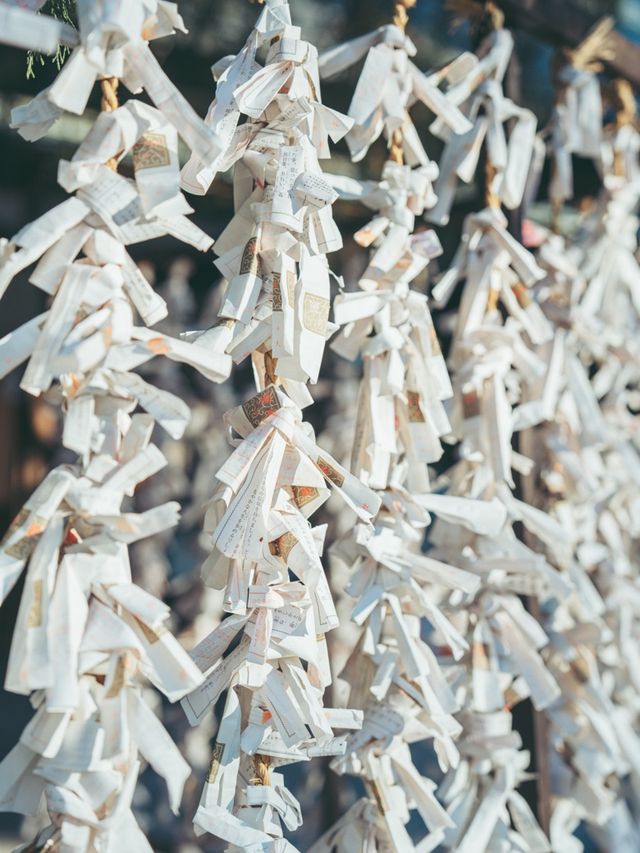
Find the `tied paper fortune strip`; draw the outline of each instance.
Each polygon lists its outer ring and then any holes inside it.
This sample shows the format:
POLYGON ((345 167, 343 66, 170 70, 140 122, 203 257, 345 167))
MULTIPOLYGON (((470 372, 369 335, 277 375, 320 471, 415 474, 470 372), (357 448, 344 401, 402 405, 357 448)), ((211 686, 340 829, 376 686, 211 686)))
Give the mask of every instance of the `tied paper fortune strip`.
POLYGON ((509 209, 517 208, 522 200, 535 141, 536 118, 531 111, 518 106, 505 96, 502 83, 513 49, 513 38, 510 32, 502 27, 503 15, 493 3, 480 4, 470 0, 463 0, 461 5, 475 9, 478 17, 488 17, 491 30, 479 47, 477 64, 465 64, 464 74, 458 75, 446 92, 447 101, 457 106, 473 127, 462 135, 456 135, 441 117, 437 117, 431 128, 432 132, 446 142, 440 161, 440 176, 434 188, 439 202, 425 214, 428 221, 440 225, 447 225, 458 179, 470 184, 476 172, 482 147, 486 146, 487 155, 492 170, 489 178, 490 190, 509 209), (507 122, 512 126, 508 136, 506 130, 507 122))
POLYGON ((215 155, 219 149, 219 141, 167 77, 148 46, 148 41, 173 34, 178 30, 186 32, 176 4, 165 0, 128 0, 124 2, 97 2, 93 0, 77 0, 76 9, 79 31, 79 41, 53 83, 29 102, 12 109, 11 124, 27 141, 41 139, 65 112, 81 115, 84 111, 96 79, 118 78, 134 95, 144 90, 154 104, 177 131, 191 150, 204 157, 215 155))
POLYGON ((613 25, 613 19, 605 17, 575 49, 563 49, 556 60, 557 67, 555 73, 556 100, 547 132, 549 151, 553 164, 549 190, 549 195, 556 217, 564 202, 573 197, 573 154, 598 161, 601 155, 603 110, 600 91, 600 83, 596 74, 604 68, 600 59, 610 57, 611 51, 608 38, 613 25))
MULTIPOLYGON (((512 432, 550 417, 557 401, 560 347, 530 288, 545 275, 532 258, 506 231, 506 223, 498 208, 504 175, 491 161, 489 209, 468 219, 461 250, 434 292, 444 302, 458 281, 466 280, 451 357, 454 382, 453 431, 460 439, 460 462, 451 470, 448 495, 416 495, 413 500, 438 517, 430 538, 432 566, 457 566, 469 580, 464 606, 455 608, 455 598, 438 602, 446 613, 448 629, 435 613, 428 616, 435 626, 434 640, 439 641, 438 658, 455 692, 460 759, 453 761, 440 793, 449 813, 433 837, 424 839, 424 850, 441 841, 447 849, 467 851, 494 849, 512 842, 542 851, 550 848, 517 787, 525 777, 529 758, 512 726, 510 708, 529 695, 537 708, 549 707, 559 696, 559 687, 545 667, 539 651, 549 643, 547 635, 521 604, 516 593, 566 595, 573 587, 555 568, 567 566, 570 552, 567 534, 555 520, 511 496, 512 470, 528 471, 529 461, 511 450, 512 432), (552 563, 517 540, 511 525, 518 520, 543 540, 552 557, 552 563), (508 319, 505 324, 497 308, 500 300, 508 319), (533 351, 547 346, 546 360, 533 351), (520 383, 520 405, 514 408, 520 383)), ((401 839, 400 850, 412 842, 397 832, 398 814, 404 814, 387 760, 392 732, 387 718, 378 774, 383 781, 382 794, 373 792, 378 807, 380 843, 401 839)), ((359 803, 315 849, 348 849, 360 836, 371 838, 366 821, 376 820, 373 804, 359 803)), ((387 588, 381 579, 367 588, 365 571, 373 570, 373 562, 361 559, 357 576, 364 620, 371 613, 366 596, 376 599, 387 588)), ((379 659, 377 690, 385 690, 384 672, 394 670, 392 661, 379 659)), ((380 627, 361 647, 377 653, 376 641, 380 627)), ((489 40, 489 45, 509 44, 509 34, 489 40)), ((428 810, 422 797, 423 818, 429 827, 428 810)), ((526 138, 533 137, 534 126, 529 127, 526 138)), ((501 90, 491 94, 500 103, 501 90)))
MULTIPOLYGON (((533 257, 508 233, 499 202, 504 200, 493 159, 495 148, 487 144, 487 209, 467 217, 460 248, 432 292, 438 304, 446 304, 458 282, 464 282, 449 359, 454 391, 452 425, 459 442, 459 461, 448 471, 448 498, 495 500, 503 516, 495 531, 464 531, 456 521, 439 516, 430 537, 435 557, 480 575, 481 584, 466 609, 453 615, 452 622, 471 649, 452 670, 462 708, 457 718, 464 731, 458 743, 462 761, 447 774, 439 792, 454 826, 444 832, 444 847, 464 853, 496 849, 512 843, 542 852, 551 848, 517 787, 526 777, 529 756, 512 724, 511 709, 524 698, 530 698, 537 711, 554 706, 561 689, 542 659, 550 637, 517 597, 524 594, 539 599, 568 596, 574 587, 564 571, 571 562, 570 535, 557 520, 514 496, 514 472, 526 477, 535 463, 514 450, 514 435, 553 417, 559 394, 563 354, 562 330, 556 332, 542 311, 536 286, 546 275, 533 257), (544 553, 537 552, 516 538, 512 525, 516 522, 544 543, 544 553)), ((507 43, 511 37, 495 32, 490 44, 507 43)), ((498 103, 502 96, 496 85, 493 90, 498 103)))
POLYGON ((548 750, 552 783, 550 831, 553 849, 583 850, 583 843, 574 835, 579 826, 602 849, 635 849, 640 842, 635 817, 638 796, 628 782, 638 771, 638 681, 632 664, 637 652, 637 570, 635 564, 635 511, 640 470, 634 420, 639 381, 637 335, 639 303, 636 295, 638 175, 638 134, 634 124, 635 107, 627 84, 613 83, 615 122, 604 130, 601 163, 605 183, 596 207, 571 239, 541 232, 538 257, 547 277, 539 284, 544 312, 565 330, 557 381, 560 391, 554 411, 547 413, 544 426, 525 434, 539 466, 534 493, 539 503, 571 534, 571 562, 563 568, 573 586, 570 595, 550 595, 541 608, 545 629, 551 641, 542 653, 563 693, 549 709, 548 750))
POLYGON ((360 524, 331 548, 332 558, 353 570, 347 592, 356 598, 351 617, 363 632, 340 676, 350 685, 349 706, 364 709, 363 729, 348 738, 346 755, 331 762, 338 773, 351 773, 364 778, 371 800, 361 800, 312 848, 316 851, 347 849, 356 837, 360 846, 372 831, 379 844, 400 851, 414 848, 405 826, 414 807, 430 830, 424 842, 436 844, 451 821, 434 797, 434 784, 418 772, 408 744, 433 737, 443 769, 458 763, 454 739, 461 729, 451 714, 458 706, 431 646, 420 637, 421 618, 425 618, 447 635, 459 656, 466 647, 439 607, 454 590, 459 597, 474 591, 480 581, 473 575, 422 555, 420 547, 431 516, 415 495, 429 491, 428 463, 441 457, 440 436, 451 432, 441 401, 450 395, 451 387, 424 295, 409 289, 409 284, 441 250, 433 231, 412 235, 413 213, 420 214, 427 198, 433 203, 433 192, 422 171, 388 161, 384 168, 382 181, 361 195, 366 204, 381 204, 380 216, 388 216, 382 228, 375 226, 378 216, 355 236, 359 242, 374 245, 369 266, 360 281, 362 292, 346 293, 336 299, 334 316, 343 329, 331 347, 348 358, 363 357, 365 371, 359 394, 352 468, 365 482, 381 491, 382 507, 372 531, 360 524), (381 262, 385 253, 389 254, 389 264, 381 262))
POLYGON ((420 215, 426 206, 435 202, 432 183, 437 174, 436 164, 414 168, 387 160, 380 182, 360 182, 335 176, 330 177, 342 198, 355 199, 375 210, 374 218, 355 234, 356 243, 364 247, 372 247, 369 263, 359 282, 360 291, 340 293, 334 301, 334 321, 342 328, 331 344, 333 351, 352 360, 363 356, 364 376, 359 397, 355 439, 351 466, 354 473, 374 488, 383 489, 395 482, 394 473, 402 456, 406 460, 400 471, 400 482, 407 476, 410 492, 428 491, 427 464, 441 458, 440 437, 451 431, 442 402, 452 395, 451 387, 425 296, 409 287, 411 283, 442 250, 434 231, 413 232, 415 215, 420 215))
MULTIPOLYGON (((320 58, 320 71, 323 78, 331 78, 341 73, 366 57, 349 109, 354 125, 346 137, 352 158, 356 162, 363 159, 372 143, 383 133, 390 146, 395 136, 398 140, 404 162, 411 166, 429 167, 429 160, 407 110, 418 101, 423 102, 434 114, 443 127, 453 134, 468 134, 473 126, 452 101, 439 87, 443 83, 452 86, 476 69, 478 62, 473 54, 465 53, 437 72, 428 75, 421 72, 410 59, 416 52, 416 47, 404 31, 401 14, 393 24, 381 27, 369 34, 352 40, 326 51, 320 58)), ((403 9, 405 4, 399 2, 396 7, 403 9)))
POLYGON ((152 850, 133 817, 131 805, 142 758, 167 780, 171 808, 176 812, 190 769, 146 701, 143 688, 147 679, 174 702, 203 682, 202 673, 167 629, 168 607, 131 582, 127 545, 177 524, 179 507, 174 501, 137 514, 121 507, 139 484, 167 463, 150 438, 156 422, 174 438, 181 437, 190 413, 183 401, 143 380, 133 370, 158 355, 191 365, 216 382, 228 374, 229 358, 147 328, 167 314, 165 303, 152 289, 126 250, 128 244, 171 233, 205 252, 213 241, 187 219, 190 209, 179 188, 177 133, 157 109, 133 100, 111 112, 101 114, 72 159, 59 164, 59 182, 72 196, 1 244, 0 281, 2 292, 16 273, 38 260, 29 280, 52 298, 49 309, 0 340, 1 375, 29 359, 20 386, 34 396, 45 394, 64 405, 63 445, 79 455, 76 461, 52 470, 15 518, 0 546, 0 575, 3 600, 26 568, 26 577, 6 677, 6 689, 30 695, 36 712, 0 768, 0 803, 3 809, 36 816, 44 802, 51 822, 35 842, 78 853, 110 849, 117 843, 140 852, 152 850), (134 178, 129 180, 105 165, 132 153, 134 178), (146 325, 136 326, 136 313, 146 325))
POLYGON ((12 4, 16 0, 10 0, 0 5, 0 40, 3 44, 47 54, 54 54, 61 44, 68 47, 74 47, 78 42, 78 35, 75 29, 64 21, 60 21, 50 16, 37 14, 37 9, 45 3, 35 3, 29 8, 23 8, 12 4))
POLYGON ((321 104, 316 47, 300 39, 300 28, 292 26, 287 2, 268 2, 240 54, 213 67, 218 77, 216 96, 206 119, 226 145, 218 158, 206 162, 194 155, 183 171, 183 186, 193 192, 205 192, 217 172, 234 166, 234 217, 217 240, 217 266, 226 281, 218 325, 206 333, 207 344, 231 355, 236 364, 251 355, 257 370, 262 371, 263 354, 269 351, 278 362, 277 373, 288 394, 302 407, 312 401, 304 383, 316 382, 329 328, 329 271, 325 255, 342 247, 341 237, 332 217, 331 204, 338 196, 323 176, 318 159, 329 157, 328 138, 339 140, 352 124, 351 120, 321 104), (257 48, 268 44, 265 67, 260 67, 255 59, 257 48), (238 125, 242 114, 249 120, 238 125))
MULTIPOLYGON (((471 648, 447 614, 466 609, 480 583, 479 576, 423 554, 421 546, 433 512, 485 534, 497 533, 507 514, 497 501, 478 501, 429 494, 428 466, 442 455, 441 438, 452 432, 443 404, 453 393, 425 296, 409 285, 442 250, 433 231, 414 232, 414 219, 437 202, 432 186, 439 169, 428 161, 414 169, 402 164, 403 138, 397 131, 388 134, 392 159, 385 164, 380 183, 331 178, 343 198, 358 199, 375 211, 374 218, 355 235, 356 242, 371 249, 369 263, 359 282, 360 291, 340 294, 334 304, 334 319, 342 329, 330 346, 345 358, 363 358, 364 374, 358 397, 352 470, 381 493, 382 505, 372 531, 360 524, 332 546, 332 558, 352 571, 347 592, 356 599, 351 618, 363 630, 341 675, 350 686, 349 705, 364 709, 363 729, 348 737, 346 756, 333 759, 332 768, 340 773, 352 773, 364 779, 369 799, 359 800, 313 847, 314 853, 360 849, 373 842, 379 850, 433 849, 455 825, 435 796, 435 784, 419 772, 409 745, 432 738, 442 771, 458 766, 460 757, 454 741, 463 729, 453 715, 461 709, 449 675, 451 659, 460 661, 471 648), (406 827, 415 808, 428 831, 416 847, 406 827), (423 636, 426 623, 432 631, 427 642, 423 636)), ((380 50, 373 47, 365 62, 362 81, 380 50)), ((395 46, 393 66, 403 68, 402 46, 395 46)), ((358 112, 360 82, 350 110, 358 112)), ((332 63, 340 57, 341 48, 329 52, 332 63)), ((367 36, 347 45, 367 44, 367 36)), ((467 59, 452 62, 453 69, 467 59)))
POLYGON ((351 127, 351 120, 321 105, 316 48, 300 39, 300 29, 292 25, 287 2, 268 0, 241 53, 213 67, 219 84, 206 121, 226 144, 218 158, 192 157, 182 173, 183 187, 204 193, 218 171, 234 166, 235 216, 216 241, 217 267, 226 279, 219 324, 202 333, 194 332, 188 337, 215 352, 230 354, 237 363, 251 356, 258 393, 224 416, 235 451, 217 473, 218 488, 210 502, 205 523, 213 548, 202 570, 206 584, 224 590, 223 608, 227 616, 191 653, 206 680, 182 702, 191 725, 199 724, 226 690, 224 709, 194 826, 199 835, 210 833, 227 842, 229 850, 257 851, 294 849, 283 837, 284 829, 295 830, 302 821, 299 804, 276 767, 324 755, 333 756, 345 753, 345 736, 334 732, 360 728, 362 713, 324 707, 323 694, 331 679, 325 634, 338 624, 321 558, 326 525, 312 527, 307 518, 336 490, 366 527, 380 505, 379 497, 316 445, 311 426, 303 422, 301 409, 313 402, 305 383, 317 380, 329 324, 329 272, 325 254, 342 246, 330 206, 338 195, 323 175, 317 159, 328 156, 328 136, 337 141, 351 127), (256 51, 266 46, 266 65, 257 64, 256 51))
POLYGON ((302 413, 284 392, 271 385, 225 415, 227 427, 242 438, 233 454, 216 474, 220 486, 210 503, 205 524, 214 548, 202 571, 206 582, 215 588, 224 588, 224 609, 229 615, 190 654, 206 676, 203 685, 184 699, 182 704, 192 726, 199 723, 226 689, 227 693, 210 769, 194 822, 197 833, 209 832, 227 841, 233 850, 293 849, 282 840, 281 820, 291 831, 301 824, 300 806, 273 768, 323 755, 341 755, 345 749, 345 737, 335 735, 333 729, 358 729, 363 721, 361 712, 323 707, 322 694, 332 679, 324 634, 338 624, 320 557, 327 526, 311 527, 307 519, 329 497, 329 488, 335 488, 366 525, 379 506, 379 499, 315 444, 310 428, 301 421, 302 413), (229 650, 237 634, 240 642, 229 650))

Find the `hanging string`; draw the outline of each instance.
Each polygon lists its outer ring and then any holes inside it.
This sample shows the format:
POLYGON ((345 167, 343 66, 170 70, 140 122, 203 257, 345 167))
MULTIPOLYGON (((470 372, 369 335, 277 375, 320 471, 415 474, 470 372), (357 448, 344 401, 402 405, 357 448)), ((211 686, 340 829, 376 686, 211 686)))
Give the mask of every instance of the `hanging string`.
MULTIPOLYGON (((635 125, 637 109, 633 88, 629 82, 622 78, 616 78, 611 82, 609 95, 615 114, 613 129, 616 131, 628 126, 635 125)), ((617 147, 614 142, 613 174, 619 177, 625 177, 625 161, 624 152, 617 147)))
MULTIPOLYGON (((488 148, 485 148, 485 203, 487 207, 495 209, 500 209, 501 205, 501 199, 493 189, 497 172, 497 170, 490 158, 488 148)), ((481 26, 488 29, 487 35, 491 32, 499 31, 504 25, 504 13, 492 0, 488 0, 484 5, 481 26)))
POLYGON ((269 756, 258 753, 254 757, 254 769, 255 775, 250 781, 251 784, 255 786, 268 786, 270 783, 270 765, 271 759, 269 756))
POLYGON ((496 209, 500 209, 501 205, 501 199, 495 192, 493 189, 494 182, 497 172, 496 168, 491 161, 487 153, 485 160, 485 205, 490 208, 496 209))
MULTIPOLYGON (((100 80, 101 88, 101 103, 100 108, 102 112, 110 112, 115 110, 119 107, 118 93, 119 79, 116 77, 107 77, 100 80)), ((112 157, 105 164, 111 169, 116 171, 118 163, 118 157, 112 157)))
POLYGON ((265 386, 277 384, 277 358, 274 357, 271 350, 264 353, 265 386))
POLYGON ((483 16, 487 25, 490 27, 490 31, 494 31, 502 29, 504 27, 505 17, 504 13, 492 0, 488 0, 484 5, 483 16))
MULTIPOLYGON (((454 15, 452 28, 456 29, 466 21, 470 22, 471 29, 477 48, 481 50, 482 42, 492 33, 500 30, 504 27, 505 19, 504 13, 493 0, 487 0, 483 3, 476 0, 446 0, 445 9, 454 15)), ((484 189, 485 205, 490 208, 499 209, 501 205, 500 197, 492 190, 497 171, 486 152, 484 171, 484 189)))
MULTIPOLYGON (((610 16, 606 16, 596 23, 582 41, 574 48, 563 48, 556 53, 552 61, 552 76, 556 93, 555 101, 557 105, 562 101, 567 84, 561 79, 561 70, 568 65, 579 71, 589 72, 595 74, 601 72, 604 68, 604 62, 612 60, 615 55, 614 43, 612 39, 612 32, 615 20, 610 16)), ((551 228, 554 233, 560 233, 560 219, 563 207, 563 202, 560 198, 552 202, 551 217, 551 228)), ((557 168, 553 163, 551 169, 557 168)))
POLYGON ((615 49, 612 34, 614 23, 614 18, 606 16, 595 24, 579 45, 574 48, 565 48, 560 52, 564 59, 564 64, 569 64, 579 71, 587 71, 593 73, 600 73, 604 68, 604 62, 612 60, 615 56, 615 49))
POLYGON ((628 80, 621 78, 615 78, 611 84, 611 98, 613 106, 615 110, 615 127, 617 129, 634 124, 636 119, 637 109, 635 97, 632 85, 628 80))
POLYGON ((401 165, 403 164, 403 133, 402 128, 396 128, 393 132, 389 148, 389 160, 390 160, 401 165))
MULTIPOLYGON (((408 14, 407 10, 413 8, 416 4, 417 0, 396 0, 394 7, 393 24, 399 28, 404 33, 406 29, 406 25, 408 21, 408 14)), ((389 160, 402 165, 404 161, 403 154, 403 133, 402 126, 394 130, 392 134, 389 146, 389 160)))
POLYGON ((404 32, 408 21, 408 14, 407 10, 413 8, 416 4, 417 0, 396 0, 395 5, 393 19, 393 24, 398 27, 404 32))
POLYGON ((402 128, 396 128, 393 132, 389 148, 389 160, 390 160, 401 165, 403 164, 403 133, 402 128))
POLYGON ((106 112, 113 111, 119 107, 118 92, 119 81, 117 77, 109 77, 101 79, 101 111, 106 112))

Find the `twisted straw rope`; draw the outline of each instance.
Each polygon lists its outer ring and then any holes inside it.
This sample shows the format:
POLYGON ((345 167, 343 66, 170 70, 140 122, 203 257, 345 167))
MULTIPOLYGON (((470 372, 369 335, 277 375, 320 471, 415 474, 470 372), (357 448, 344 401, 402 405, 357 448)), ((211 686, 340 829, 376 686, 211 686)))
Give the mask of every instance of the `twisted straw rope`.
MULTIPOLYGON (((416 4, 417 0, 397 0, 394 7, 393 24, 399 28, 404 34, 408 20, 407 9, 413 8, 416 4)), ((402 128, 396 128, 393 132, 389 146, 389 160, 397 163, 403 165, 403 133, 402 128)))
POLYGON ((596 23, 578 46, 572 49, 567 49, 563 51, 564 60, 578 70, 589 71, 596 73, 603 70, 603 61, 609 61, 615 57, 615 48, 612 39, 612 31, 615 23, 612 17, 606 16, 596 23))
MULTIPOLYGON (((491 32, 498 31, 504 27, 505 17, 504 13, 493 0, 487 0, 483 3, 476 0, 446 0, 445 8, 455 15, 454 27, 459 26, 465 19, 471 21, 473 30, 477 37, 482 41, 483 37, 491 32)), ((492 185, 496 175, 496 169, 487 155, 485 159, 485 203, 487 207, 498 209, 502 206, 499 196, 493 192, 492 185)))
MULTIPOLYGON (((566 86, 560 78, 561 69, 568 64, 580 71, 588 71, 596 74, 604 69, 603 61, 614 59, 615 51, 612 40, 612 32, 615 21, 611 16, 605 16, 595 24, 582 41, 574 48, 567 48, 557 51, 553 61, 552 72, 556 89, 556 105, 562 100, 566 86)), ((552 202, 551 217, 551 228, 554 233, 560 233, 560 219, 564 205, 563 200, 559 199, 552 202)), ((614 171, 616 175, 621 167, 621 162, 614 163, 614 171)), ((627 114, 624 108, 620 112, 621 120, 627 114)), ((617 112, 616 117, 616 124, 618 127, 618 116, 617 112)), ((554 162, 553 169, 557 168, 554 162)))
MULTIPOLYGON (((622 78, 616 78, 611 82, 610 96, 615 112, 614 128, 617 130, 635 124, 637 111, 635 97, 632 85, 626 80, 622 78)), ((613 170, 615 176, 625 177, 625 159, 623 151, 614 147, 614 155, 613 170)))
POLYGON ((611 90, 611 97, 615 111, 615 125, 618 129, 622 127, 631 125, 635 122, 637 110, 633 88, 631 84, 628 80, 621 78, 617 78, 612 81, 611 90))
MULTIPOLYGON (((110 112, 115 110, 119 107, 118 94, 119 81, 117 77, 109 77, 101 80, 101 103, 100 107, 102 112, 110 112)), ((118 160, 117 156, 106 161, 106 165, 111 169, 117 171, 118 160)))
MULTIPOLYGON (((101 112, 109 112, 118 108, 119 104, 117 94, 119 82, 118 78, 114 77, 101 79, 101 112)), ((40 846, 34 843, 25 848, 25 853, 55 853, 60 847, 60 833, 57 829, 52 836, 40 846)), ((115 171, 117 167, 118 158, 112 158, 105 164, 115 171)))
POLYGON ((254 757, 254 763, 255 777, 250 780, 251 784, 265 786, 270 784, 270 769, 271 757, 257 753, 254 757))
MULTIPOLYGON (((485 202, 488 208, 500 209, 501 205, 501 199, 492 189, 493 183, 497 173, 497 169, 491 161, 487 149, 485 164, 485 202)), ((504 25, 504 12, 491 0, 484 4, 483 13, 486 17, 485 22, 492 32, 502 29, 504 25)))
POLYGON ((277 384, 277 375, 276 371, 277 367, 277 358, 274 357, 271 350, 268 350, 264 355, 265 385, 266 386, 272 384, 277 384))
POLYGON ((393 18, 393 24, 400 28, 404 33, 408 20, 408 16, 407 9, 413 8, 416 4, 418 0, 396 0, 393 18))

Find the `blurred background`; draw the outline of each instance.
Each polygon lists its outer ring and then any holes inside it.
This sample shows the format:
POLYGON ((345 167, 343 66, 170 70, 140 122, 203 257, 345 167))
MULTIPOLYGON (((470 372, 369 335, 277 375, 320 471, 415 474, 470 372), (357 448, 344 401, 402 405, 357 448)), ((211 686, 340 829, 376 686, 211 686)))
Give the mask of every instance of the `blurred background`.
MULTIPOLYGON (((139 510, 173 498, 184 506, 179 528, 131 549, 136 581, 168 602, 174 612, 173 630, 189 647, 217 622, 220 610, 217 594, 204 590, 198 575, 207 547, 200 534, 203 502, 211 495, 213 475, 228 452, 221 427, 222 412, 252 392, 252 377, 246 368, 237 369, 229 382, 219 388, 172 362, 157 360, 146 371, 155 383, 184 397, 193 409, 193 421, 185 438, 178 443, 159 433, 155 439, 169 460, 169 466, 145 485, 134 499, 139 510)), ((56 181, 58 159, 70 157, 97 115, 100 94, 96 88, 90 110, 82 117, 64 116, 45 139, 28 144, 9 128, 11 107, 27 100, 50 83, 58 70, 51 59, 35 57, 29 78, 26 52, 0 46, 0 236, 8 237, 65 198, 56 181)), ((19 390, 20 370, 0 383, 0 534, 48 470, 68 457, 60 449, 61 426, 58 409, 43 399, 32 399, 19 390)), ((191 0, 180 5, 189 32, 153 43, 165 71, 200 115, 204 115, 215 91, 210 66, 224 55, 238 52, 260 11, 247 0, 191 0)), ((149 771, 144 772, 135 803, 138 817, 155 851, 221 850, 213 839, 193 839, 190 828, 215 732, 215 723, 190 731, 180 707, 157 707, 194 769, 179 819, 170 814, 163 784, 149 771)), ((169 303, 169 317, 160 327, 171 334, 213 324, 219 282, 211 254, 204 256, 168 237, 132 247, 132 254, 169 303)), ((323 49, 391 21, 392 0, 290 0, 294 23, 302 27, 304 37, 323 49)), ((320 382, 313 390, 317 403, 308 414, 324 446, 339 458, 347 456, 351 438, 350 409, 360 369, 337 359, 328 351, 320 382)), ((305 814, 304 828, 291 839, 303 851, 361 794, 356 783, 336 778, 318 759, 302 771, 293 767, 294 787, 305 814)), ((541 128, 547 122, 553 99, 550 68, 555 46, 520 29, 515 29, 515 56, 507 76, 507 94, 536 112, 541 128)), ((417 47, 416 65, 425 70, 438 67, 464 49, 473 49, 472 37, 466 24, 454 31, 443 0, 418 0, 407 29, 417 47)), ((352 289, 365 264, 364 253, 348 236, 370 218, 356 205, 337 203, 334 215, 345 238, 344 250, 329 257, 332 268, 352 289)), ((44 309, 44 294, 27 283, 28 272, 17 277, 0 304, 0 337, 44 309)), ((230 176, 221 176, 205 197, 190 197, 196 223, 215 238, 233 214, 230 176)), ((640 0, 571 0, 592 22, 606 13, 615 16, 617 28, 633 41, 640 41, 640 0)), ((13 747, 32 710, 27 699, 1 691, 0 696, 0 759, 13 747)), ((481 204, 481 187, 460 187, 451 223, 438 232, 445 251, 439 263, 445 266, 458 241, 463 217, 481 204)), ((335 157, 323 165, 327 171, 376 179, 387 153, 380 140, 361 164, 351 165, 344 142, 335 147, 335 157)), ((346 113, 359 68, 323 86, 323 102, 346 113)), ((0 676, 2 680, 21 588, 19 584, 0 612, 0 676)), ((32 828, 15 815, 0 815, 0 851, 11 850, 19 838, 29 838, 32 828)), ((597 177, 590 162, 575 163, 577 197, 587 197, 597 190, 597 177)), ((416 105, 413 118, 431 157, 437 160, 440 144, 426 134, 431 114, 421 105, 416 105)), ((352 522, 329 503, 322 521, 331 523, 329 540, 352 522)), ((331 640, 336 672, 350 645, 349 629, 331 640)), ((540 198, 531 213, 545 221, 544 179, 540 198)), ((520 725, 527 743, 531 719, 526 707, 521 713, 520 725)), ((432 758, 423 746, 422 769, 426 773, 432 758)), ((332 583, 338 597, 343 580, 334 574, 332 583)), ((447 317, 441 318, 441 331, 446 337, 447 317)), ((339 700, 339 682, 335 693, 327 705, 339 700)), ((526 794, 533 803, 534 786, 526 794)), ((122 101, 130 96, 120 88, 122 101)))

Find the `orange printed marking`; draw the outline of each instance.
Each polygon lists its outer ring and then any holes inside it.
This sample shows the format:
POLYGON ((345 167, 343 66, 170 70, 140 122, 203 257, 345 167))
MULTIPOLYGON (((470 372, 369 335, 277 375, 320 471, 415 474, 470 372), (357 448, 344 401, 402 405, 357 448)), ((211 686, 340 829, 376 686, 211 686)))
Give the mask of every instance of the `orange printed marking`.
POLYGON ((159 337, 160 338, 153 338, 148 341, 148 348, 156 355, 165 355, 169 351, 169 347, 165 340, 159 337))

